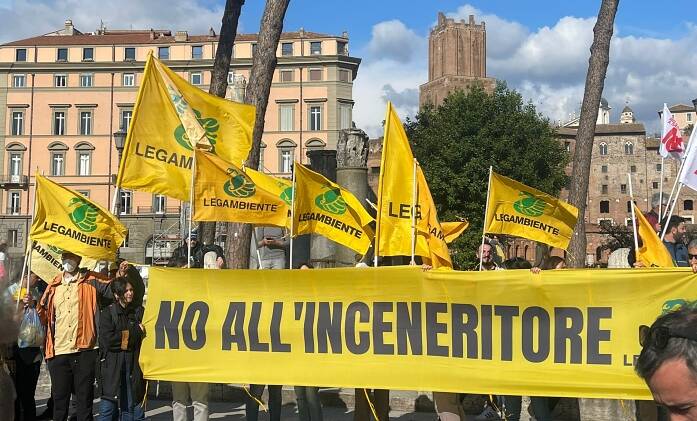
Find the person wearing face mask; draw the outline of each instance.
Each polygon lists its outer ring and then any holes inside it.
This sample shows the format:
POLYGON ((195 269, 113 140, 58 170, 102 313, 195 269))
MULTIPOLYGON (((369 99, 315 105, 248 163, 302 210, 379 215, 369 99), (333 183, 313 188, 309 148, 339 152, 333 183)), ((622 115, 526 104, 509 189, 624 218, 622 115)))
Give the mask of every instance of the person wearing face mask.
POLYGON ((685 244, 686 228, 684 218, 673 214, 668 221, 665 235, 663 239, 663 242, 670 254, 676 266, 681 267, 685 267, 689 266, 688 255, 688 251, 685 244))
POLYGON ((100 298, 109 300, 114 298, 107 277, 101 274, 78 268, 82 257, 68 251, 63 251, 62 258, 63 271, 50 281, 37 307, 38 314, 46 329, 44 347, 45 357, 51 381, 54 406, 53 421, 66 421, 72 388, 77 400, 77 421, 89 421, 93 419, 92 410, 94 393, 93 388, 97 358, 97 331, 98 321, 97 300, 100 298))
POLYGON ((134 286, 124 277, 118 277, 112 281, 111 288, 116 301, 100 311, 100 319, 99 342, 100 362, 100 377, 99 381, 101 396, 100 411, 100 420, 109 421, 121 419, 138 420, 144 420, 144 412, 140 404, 145 394, 144 380, 138 362, 139 353, 142 340, 145 335, 145 330, 142 323, 144 308, 135 302, 134 286))

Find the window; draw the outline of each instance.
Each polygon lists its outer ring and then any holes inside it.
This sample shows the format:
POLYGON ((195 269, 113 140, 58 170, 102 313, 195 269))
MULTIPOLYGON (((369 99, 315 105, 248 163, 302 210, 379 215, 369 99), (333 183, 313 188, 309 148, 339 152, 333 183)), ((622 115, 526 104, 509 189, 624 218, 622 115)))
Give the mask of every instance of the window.
POLYGON ((310 54, 313 55, 320 55, 321 53, 321 42, 319 41, 314 41, 310 42, 310 54))
POLYGON ((659 189, 659 182, 652 182, 652 188, 655 189, 659 189))
POLYGON ((57 74, 59 75, 54 75, 54 86, 57 87, 67 87, 67 75, 61 74, 57 74))
POLYGON ((9 247, 19 247, 19 231, 16 229, 9 229, 8 232, 7 239, 7 243, 9 247))
POLYGON ((19 136, 23 135, 23 125, 24 111, 12 111, 12 123, 11 134, 14 136, 19 136))
POLYGON ((656 171, 659 172, 662 170, 662 164, 658 163, 660 164, 656 164, 656 171))
POLYGON ((22 48, 23 49, 16 49, 15 53, 16 57, 15 56, 15 61, 19 62, 23 62, 27 61, 27 53, 26 49, 22 48))
POLYGON ((608 194, 608 185, 604 184, 602 185, 601 186, 601 194, 608 194))
POLYGON ((124 50, 124 61, 135 61, 136 57, 136 51, 135 47, 125 47, 124 50))
POLYGON ((601 172, 603 173, 607 173, 608 171, 608 166, 606 165, 602 165, 601 168, 601 172))
POLYGON ((340 55, 348 55, 348 43, 343 41, 338 41, 337 44, 337 54, 340 55))
POLYGON ((326 145, 327 144, 320 139, 309 139, 305 144, 306 149, 307 151, 324 149, 326 145))
POLYGON ((9 175, 16 177, 20 176, 22 172, 22 160, 23 154, 20 152, 11 152, 9 156, 9 175))
POLYGON ((77 190, 78 193, 86 197, 86 198, 90 198, 90 191, 88 190, 77 190))
POLYGON ((153 209, 154 213, 159 214, 165 214, 166 212, 166 197, 163 195, 156 195, 154 196, 153 197, 153 209))
POLYGON ((89 176, 91 173, 91 153, 86 151, 78 151, 78 176, 89 176))
POLYGON ((311 106, 309 112, 310 116, 309 119, 309 130, 313 131, 317 131, 321 130, 321 106, 311 106))
POLYGON ((293 43, 282 43, 282 56, 292 56, 293 54, 293 43))
POLYGON ((158 58, 162 60, 168 60, 170 57, 170 51, 169 47, 158 47, 158 58))
POLYGON ((65 111, 54 111, 53 128, 53 135, 65 135, 66 121, 66 115, 65 111))
POLYGON ((93 85, 93 75, 91 74, 83 74, 81 75, 80 76, 80 87, 92 87, 93 85))
POLYGON ((17 74, 13 75, 13 81, 12 86, 16 88, 20 88, 25 87, 26 83, 26 76, 23 74, 17 74))
POLYGON ((605 200, 602 201, 601 200, 599 205, 600 209, 600 213, 607 214, 605 213, 609 213, 609 205, 610 205, 609 201, 605 200))
MULTIPOLYGON (((631 213, 632 203, 631 201, 627 201, 626 204, 626 211, 627 213, 631 213)), ((630 225, 631 223, 631 218, 630 220, 630 225)))
POLYGON ((606 143, 600 143, 599 147, 599 151, 600 155, 604 156, 608 154, 608 147, 606 143))
POLYGON ((295 106, 292 104, 283 104, 279 106, 280 119, 280 123, 279 127, 280 131, 294 131, 294 110, 295 106))
POLYGON ((339 105, 339 129, 342 130, 351 128, 352 122, 351 114, 352 108, 351 104, 344 103, 339 105))
POLYGON ((570 142, 566 142, 564 143, 565 149, 565 151, 568 153, 572 152, 571 151, 571 149, 570 142))
POLYGON ((91 47, 85 47, 87 48, 83 48, 82 55, 82 60, 85 61, 93 61, 94 59, 94 49, 91 47))
POLYGON ((630 168, 630 172, 632 173, 636 173, 637 170, 636 165, 631 165, 630 168))
POLYGON ((122 85, 125 87, 130 87, 135 86, 135 74, 131 73, 125 73, 123 74, 123 78, 122 85))
POLYGON ((132 117, 132 110, 122 110, 121 113, 121 126, 120 128, 126 131, 128 131, 132 117))
POLYGON ((689 122, 693 121, 692 120, 692 113, 687 113, 686 116, 686 120, 689 122))
POLYGON ((620 193, 622 194, 626 194, 627 192, 627 184, 621 184, 620 187, 620 193))
POLYGON ((120 193, 119 214, 130 214, 132 211, 132 192, 128 191, 121 191, 120 193))
POLYGON ((80 111, 80 135, 92 135, 92 111, 80 111))
POLYGON ((683 205, 683 209, 686 211, 692 211, 693 209, 693 200, 684 200, 683 205))
POLYGON ((231 71, 229 73, 228 71, 227 82, 229 85, 234 84, 235 77, 235 73, 231 71))
POLYGON ((254 57, 256 54, 257 49, 257 45, 258 44, 255 43, 251 44, 251 57, 254 57))
POLYGON ((280 149, 280 172, 285 173, 290 173, 292 168, 292 159, 293 149, 280 149))
POLYGON ((192 46, 192 59, 197 60, 199 60, 203 58, 203 47, 199 45, 200 46, 192 46))
POLYGON ((630 141, 626 142, 624 147, 626 156, 627 155, 633 155, 633 145, 630 141))
POLYGON ((200 72, 193 72, 191 73, 190 74, 190 83, 193 85, 202 85, 202 73, 200 72))
POLYGON ((283 82, 293 82, 294 78, 294 71, 292 70, 284 70, 280 71, 280 81, 283 82))
POLYGON ((51 176, 61 176, 65 175, 65 152, 51 152, 51 176))
POLYGON ((259 171, 264 171, 265 168, 264 163, 265 161, 266 145, 262 143, 260 148, 259 157, 259 162, 258 167, 259 171))
POLYGON ((9 193, 8 202, 8 213, 14 215, 20 214, 21 208, 21 193, 18 191, 13 191, 9 193))
POLYGON ((338 72, 338 77, 340 82, 346 82, 346 83, 350 82, 350 73, 349 71, 344 69, 340 69, 338 72))
POLYGON ((310 69, 309 72, 309 80, 312 81, 321 81, 322 79, 322 69, 310 69))
POLYGON ((57 51, 57 61, 62 62, 67 62, 68 60, 68 49, 66 48, 58 48, 57 51))

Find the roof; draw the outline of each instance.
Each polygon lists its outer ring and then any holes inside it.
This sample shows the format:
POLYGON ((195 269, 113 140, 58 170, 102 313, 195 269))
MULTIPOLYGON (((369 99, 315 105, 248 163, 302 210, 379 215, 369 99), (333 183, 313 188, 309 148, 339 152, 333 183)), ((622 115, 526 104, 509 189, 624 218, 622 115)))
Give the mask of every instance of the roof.
MULTIPOLYGON (((596 124, 595 136, 626 134, 642 135, 646 133, 644 125, 641 123, 630 123, 626 124, 596 124)), ((578 129, 569 127, 561 127, 556 130, 558 135, 565 136, 571 136, 575 137, 578 129)))
POLYGON ((623 108, 622 113, 626 113, 628 112, 633 113, 633 110, 627 105, 623 108))
POLYGON ((600 103, 600 107, 605 108, 610 108, 607 99, 603 97, 601 97, 600 103))
MULTIPOLYGON (((5 47, 10 46, 46 46, 91 45, 102 45, 147 44, 166 44, 175 43, 175 36, 171 36, 171 31, 165 30, 152 31, 148 30, 116 31, 111 30, 101 34, 64 35, 66 36, 45 35, 14 41, 0 45, 5 47)), ((301 37, 301 32, 283 32, 280 39, 285 40, 294 39, 343 38, 338 36, 313 32, 303 31, 301 37)), ((186 43, 198 43, 216 41, 220 38, 216 35, 189 35, 186 43)), ((259 34, 237 34, 236 41, 248 42, 257 40, 259 34)))
POLYGON ((695 111, 695 110, 694 106, 685 104, 677 104, 670 107, 669 106, 669 111, 673 113, 678 112, 691 112, 695 111))

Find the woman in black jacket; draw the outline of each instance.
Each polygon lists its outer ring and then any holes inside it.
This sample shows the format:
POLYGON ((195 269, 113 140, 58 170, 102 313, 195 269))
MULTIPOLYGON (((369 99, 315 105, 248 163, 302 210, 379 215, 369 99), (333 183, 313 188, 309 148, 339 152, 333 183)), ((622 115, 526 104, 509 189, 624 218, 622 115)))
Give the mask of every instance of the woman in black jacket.
POLYGON ((115 298, 115 302, 101 310, 99 323, 100 327, 99 334, 100 367, 101 371, 100 382, 101 401, 100 414, 100 421, 137 420, 144 420, 144 413, 141 405, 145 392, 144 382, 138 362, 140 348, 145 332, 142 323, 143 309, 141 305, 134 303, 134 287, 127 279, 118 276, 110 285, 115 298))

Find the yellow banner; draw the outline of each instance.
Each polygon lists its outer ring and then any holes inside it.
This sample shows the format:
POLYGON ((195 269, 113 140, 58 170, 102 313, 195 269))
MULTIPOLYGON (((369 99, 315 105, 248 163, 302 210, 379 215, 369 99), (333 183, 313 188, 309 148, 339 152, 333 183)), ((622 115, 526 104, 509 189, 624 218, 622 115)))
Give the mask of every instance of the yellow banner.
POLYGON ((641 262, 645 267, 675 267, 672 257, 663 243, 658 236, 652 225, 648 222, 637 206, 633 204, 637 227, 637 232, 641 242, 641 246, 636 253, 636 258, 637 262, 641 262))
MULTIPOLYGON (((63 271, 61 261, 62 249, 37 242, 34 242, 31 257, 31 271, 46 282, 50 282, 52 279, 63 271)), ((83 257, 80 263, 80 268, 86 268, 90 270, 95 270, 99 260, 83 257)))
POLYGON ((419 268, 389 267, 279 271, 169 269, 151 268, 144 321, 147 333, 139 358, 146 379, 224 383, 316 385, 511 395, 638 399, 652 398, 643 381, 635 374, 632 365, 639 352, 639 325, 650 325, 660 313, 696 302, 697 280, 689 269, 575 270, 544 271, 537 275, 525 270, 478 272, 436 271, 423 273, 419 268))
POLYGON ((120 187, 166 195, 188 202, 190 193, 193 145, 202 146, 226 161, 240 166, 246 158, 251 147, 252 133, 255 117, 255 108, 250 105, 236 103, 207 93, 189 83, 155 58, 148 56, 123 154, 117 183, 120 187))
POLYGON ((99 205, 91 201, 79 193, 58 184, 38 174, 37 177, 36 211, 30 233, 30 239, 70 251, 81 256, 110 260, 115 258, 118 249, 126 238, 127 230, 116 217, 99 205))
POLYGON ((288 219, 289 206, 279 196, 261 189, 242 169, 224 161, 215 155, 197 150, 195 167, 194 212, 193 219, 197 221, 222 221, 246 223, 265 225, 285 226, 288 219))
POLYGON ((418 212, 421 212, 421 218, 416 219, 418 233, 415 254, 426 257, 431 265, 435 268, 445 267, 449 268, 453 267, 445 237, 445 233, 437 217, 437 211, 431 193, 420 166, 417 166, 417 184, 418 188, 417 193, 418 212), (418 244, 425 242, 429 254, 426 256, 423 246, 419 249, 418 244))
POLYGON ((293 235, 298 235, 314 233, 320 234, 361 254, 365 254, 371 244, 373 233, 369 226, 373 219, 354 195, 321 175, 308 169, 296 161, 295 166, 295 193, 293 215, 294 220, 293 235))
POLYGON ((559 199, 509 178, 493 172, 491 177, 485 228, 485 233, 506 234, 521 237, 540 242, 559 248, 566 249, 572 236, 578 215, 578 209, 571 205, 559 199))

